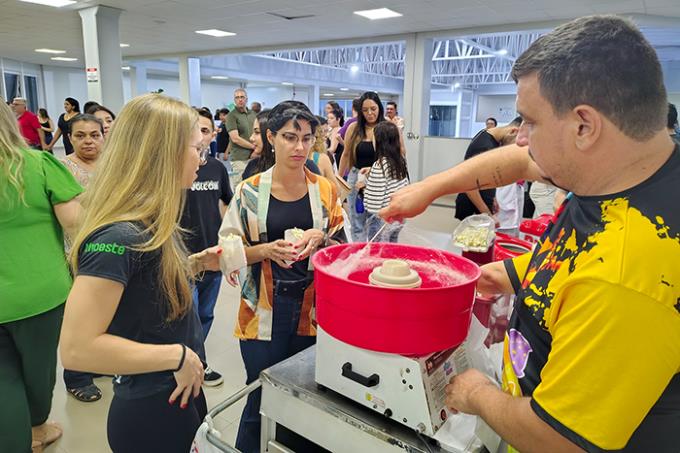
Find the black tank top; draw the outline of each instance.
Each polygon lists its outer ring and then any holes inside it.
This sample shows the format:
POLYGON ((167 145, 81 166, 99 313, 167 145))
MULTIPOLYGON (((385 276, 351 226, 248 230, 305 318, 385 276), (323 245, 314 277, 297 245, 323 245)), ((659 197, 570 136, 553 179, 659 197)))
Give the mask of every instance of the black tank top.
POLYGON ((359 169, 372 166, 376 159, 375 156, 375 152, 372 141, 362 141, 357 145, 356 150, 356 160, 355 167, 359 169))

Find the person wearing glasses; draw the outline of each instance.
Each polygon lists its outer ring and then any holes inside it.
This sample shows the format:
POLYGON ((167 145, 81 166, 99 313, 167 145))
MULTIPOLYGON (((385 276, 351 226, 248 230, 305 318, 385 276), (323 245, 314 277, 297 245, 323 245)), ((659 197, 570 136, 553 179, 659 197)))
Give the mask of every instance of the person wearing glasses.
MULTIPOLYGON (((341 203, 334 183, 307 170, 305 164, 310 149, 315 140, 316 117, 300 101, 284 101, 273 108, 269 114, 266 133, 275 153, 275 164, 270 168, 244 181, 237 186, 234 197, 220 229, 220 239, 235 231, 243 240, 248 267, 241 275, 241 298, 235 334, 240 340, 240 347, 249 383, 257 379, 261 371, 291 356, 315 343, 316 327, 313 317, 314 296, 313 273, 310 269, 309 256, 319 248, 345 240, 341 203), (285 240, 285 230, 299 229, 300 239, 293 241, 285 240)), ((261 392, 258 390, 250 394, 242 415, 235 447, 246 453, 260 452, 260 406, 261 392)), ((298 451, 311 451, 306 448, 297 448, 298 451)))
MULTIPOLYGON (((188 232, 185 236, 185 245, 190 253, 197 253, 210 247, 217 245, 219 228, 225 211, 233 196, 226 168, 208 153, 210 145, 216 134, 213 117, 208 109, 196 109, 201 135, 201 160, 197 176, 187 193, 181 224, 188 232)), ((207 339, 214 317, 214 310, 219 292, 222 274, 218 271, 206 271, 195 279, 193 290, 193 301, 200 319, 203 333, 203 340, 207 339)), ((221 374, 213 370, 205 364, 204 386, 217 386, 223 383, 223 378, 221 374)))
POLYGON ((252 154, 255 149, 255 145, 248 140, 252 134, 253 125, 257 114, 248 108, 247 103, 248 99, 246 90, 242 88, 237 88, 234 92, 234 100, 235 108, 226 116, 225 125, 229 135, 229 144, 224 155, 225 160, 229 159, 234 174, 233 179, 234 188, 241 181, 241 177, 252 154))

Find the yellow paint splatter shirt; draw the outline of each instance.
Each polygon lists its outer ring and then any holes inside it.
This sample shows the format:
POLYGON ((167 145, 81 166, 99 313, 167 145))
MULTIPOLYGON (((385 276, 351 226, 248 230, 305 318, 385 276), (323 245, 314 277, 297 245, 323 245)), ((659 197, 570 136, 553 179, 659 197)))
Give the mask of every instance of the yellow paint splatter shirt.
POLYGON ((600 197, 569 197, 533 252, 505 263, 518 297, 505 340, 503 383, 505 390, 516 396, 530 396, 534 412, 552 427, 587 451, 660 452, 679 452, 680 445, 680 148, 676 150, 662 168, 648 180, 626 192, 600 197))

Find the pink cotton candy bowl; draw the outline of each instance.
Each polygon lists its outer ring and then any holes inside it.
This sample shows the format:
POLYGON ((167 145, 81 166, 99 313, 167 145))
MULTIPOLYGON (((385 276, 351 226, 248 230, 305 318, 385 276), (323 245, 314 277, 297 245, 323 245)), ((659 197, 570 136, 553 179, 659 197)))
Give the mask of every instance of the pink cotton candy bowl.
POLYGON ((368 248, 364 242, 328 247, 316 253, 312 259, 315 271, 316 313, 318 324, 326 332, 337 339, 358 347, 380 352, 414 356, 420 356, 458 346, 466 339, 469 330, 475 296, 475 285, 481 274, 479 267, 471 261, 448 252, 409 245, 386 243, 372 243, 368 248), (392 259, 405 260, 423 281, 418 288, 398 288, 377 286, 369 283, 369 277, 375 268, 392 259))

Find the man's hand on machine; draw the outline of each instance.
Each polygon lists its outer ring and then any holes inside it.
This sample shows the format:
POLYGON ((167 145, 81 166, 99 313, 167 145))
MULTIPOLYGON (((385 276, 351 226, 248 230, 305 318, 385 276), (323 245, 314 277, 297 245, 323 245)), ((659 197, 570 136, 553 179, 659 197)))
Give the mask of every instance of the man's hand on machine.
POLYGON ((294 245, 297 250, 301 250, 299 254, 296 258, 297 261, 303 260, 310 256, 322 243, 324 239, 324 232, 320 230, 314 229, 310 229, 305 231, 303 237, 294 245))
POLYGON ((462 373, 452 377, 445 389, 446 395, 446 406, 454 413, 462 412, 468 414, 479 415, 479 410, 475 396, 481 390, 486 390, 493 389, 493 391, 501 391, 497 387, 486 375, 475 369, 469 369, 462 373))
POLYGON ((433 190, 432 184, 427 179, 419 182, 409 185, 393 194, 387 207, 379 211, 379 216, 387 222, 401 222, 405 219, 414 217, 422 213, 437 197, 433 190))

